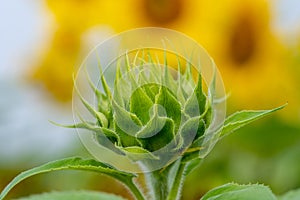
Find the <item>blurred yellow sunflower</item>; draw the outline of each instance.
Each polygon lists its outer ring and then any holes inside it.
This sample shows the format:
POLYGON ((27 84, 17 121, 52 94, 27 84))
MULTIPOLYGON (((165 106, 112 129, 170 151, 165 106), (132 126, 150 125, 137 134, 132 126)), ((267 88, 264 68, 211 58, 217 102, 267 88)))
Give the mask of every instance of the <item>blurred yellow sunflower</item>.
POLYGON ((191 5, 191 0, 186 1, 180 0, 121 0, 115 1, 83 0, 71 0, 55 1, 47 0, 47 6, 53 14, 56 28, 52 43, 39 65, 34 67, 30 73, 32 79, 41 82, 47 90, 53 94, 58 100, 65 101, 71 100, 72 82, 72 74, 79 65, 83 54, 88 53, 82 51, 84 40, 83 36, 91 29, 96 26, 103 25, 108 25, 116 32, 123 31, 132 28, 147 26, 164 26, 175 29, 180 24, 184 25, 190 16, 184 17, 189 9, 185 5, 191 5))
POLYGON ((235 108, 234 109, 256 108, 256 109, 276 106, 289 101, 289 106, 281 113, 286 118, 299 120, 300 109, 299 102, 300 93, 297 84, 296 78, 293 73, 295 73, 289 65, 287 54, 287 49, 281 44, 279 40, 272 31, 271 24, 271 1, 263 0, 247 0, 243 1, 233 0, 226 0, 217 4, 212 1, 205 1, 207 5, 205 7, 214 9, 207 9, 209 17, 206 23, 215 24, 215 26, 208 28, 203 38, 208 43, 206 47, 214 58, 223 76, 227 90, 233 92, 229 101, 235 108))
POLYGON ((58 27, 51 47, 40 66, 35 69, 34 75, 44 82, 52 93, 62 99, 70 99, 71 95, 67 91, 71 91, 72 84, 71 75, 78 60, 82 37, 90 28, 99 25, 109 25, 116 33, 132 28, 147 26, 155 26, 171 28, 183 32, 195 39, 205 47, 213 57, 223 74, 226 87, 233 94, 229 100, 235 108, 265 108, 277 106, 288 101, 290 105, 282 113, 294 118, 299 115, 300 110, 298 104, 300 98, 293 73, 288 65, 285 48, 276 38, 271 30, 271 0, 247 0, 243 1, 235 0, 212 1, 197 0, 112 0, 108 1, 100 0, 73 0, 55 1, 47 0, 49 8, 53 13, 58 27))

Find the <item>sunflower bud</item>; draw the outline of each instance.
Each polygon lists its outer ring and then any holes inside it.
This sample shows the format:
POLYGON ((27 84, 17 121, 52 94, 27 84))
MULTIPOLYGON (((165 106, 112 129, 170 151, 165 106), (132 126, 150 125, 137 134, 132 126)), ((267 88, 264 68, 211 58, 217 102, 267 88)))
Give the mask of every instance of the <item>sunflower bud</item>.
POLYGON ((75 80, 75 86, 76 94, 73 99, 73 108, 77 114, 74 119, 80 122, 67 127, 76 128, 84 145, 96 159, 110 164, 119 169, 132 172, 149 172, 158 170, 177 160, 181 163, 190 163, 191 160, 205 157, 220 139, 249 123, 278 110, 282 109, 285 105, 269 110, 261 110, 257 111, 247 110, 237 112, 226 118, 226 96, 222 79, 213 61, 203 48, 186 36, 172 30, 157 28, 145 28, 132 30, 113 37, 96 47, 87 57, 80 68, 75 80), (101 73, 96 73, 97 69, 101 73), (93 117, 88 119, 88 115, 93 117), (94 104, 90 103, 94 100, 94 104))
MULTIPOLYGON (((79 123, 74 126, 81 132, 86 129, 93 133, 91 137, 86 137, 86 132, 78 133, 83 142, 90 152, 98 159, 116 166, 123 161, 147 168, 147 171, 159 169, 180 158, 187 161, 196 158, 204 158, 218 139, 217 133, 221 130, 225 116, 224 102, 220 102, 220 97, 224 97, 224 89, 219 75, 212 60, 200 46, 189 38, 179 33, 164 29, 147 28, 125 32, 107 41, 92 51, 84 62, 75 80, 76 98, 81 100, 81 103, 74 102, 77 113, 76 118, 79 123), (88 111, 92 118, 88 119, 86 115, 81 115, 85 112, 82 108, 88 111)), ((125 171, 133 171, 125 167, 125 171)))
POLYGON ((177 57, 176 62, 172 58, 173 65, 168 65, 168 59, 167 52, 163 53, 163 62, 160 61, 159 56, 157 52, 152 55, 149 51, 145 57, 145 52, 136 52, 134 56, 131 56, 127 53, 122 57, 117 60, 117 66, 114 79, 113 90, 111 90, 104 75, 101 70, 100 78, 103 91, 98 90, 91 80, 89 82, 97 97, 98 110, 94 108, 81 96, 82 102, 95 118, 95 122, 88 122, 82 119, 82 123, 77 124, 77 128, 84 128, 93 131, 96 139, 99 144, 120 155, 128 156, 130 160, 148 165, 154 165, 158 162, 171 162, 180 156, 198 152, 203 148, 202 144, 205 131, 209 126, 212 118, 211 105, 212 98, 208 98, 203 89, 203 81, 200 73, 193 73, 195 68, 192 64, 177 57), (153 57, 157 58, 155 63, 153 57))

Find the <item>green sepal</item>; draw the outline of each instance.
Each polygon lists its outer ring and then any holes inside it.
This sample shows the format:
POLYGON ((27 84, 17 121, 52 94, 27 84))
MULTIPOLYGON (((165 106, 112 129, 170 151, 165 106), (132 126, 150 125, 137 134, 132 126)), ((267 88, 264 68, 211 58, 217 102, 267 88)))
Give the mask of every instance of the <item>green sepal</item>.
POLYGON ((171 120, 173 120, 165 116, 164 117, 165 113, 161 113, 160 110, 161 110, 159 105, 158 104, 154 104, 151 111, 150 112, 151 117, 150 119, 145 126, 143 126, 141 130, 136 133, 136 137, 139 138, 147 138, 151 137, 159 132, 163 128, 165 124, 167 119, 171 120))
POLYGON ((195 89, 194 92, 197 98, 198 102, 199 110, 200 110, 200 114, 204 113, 206 104, 206 96, 203 91, 202 78, 201 74, 199 72, 198 77, 197 84, 195 89))
POLYGON ((177 77, 177 85, 176 83, 177 89, 176 94, 177 98, 181 105, 184 105, 186 100, 186 99, 183 92, 182 83, 182 68, 181 64, 180 59, 178 56, 179 55, 176 55, 177 57, 178 62, 177 77))
POLYGON ((156 102, 154 103, 162 105, 166 112, 167 116, 173 120, 174 120, 175 126, 175 131, 177 131, 179 127, 181 120, 181 106, 177 99, 175 97, 171 92, 170 90, 163 86, 161 86, 160 89, 159 93, 156 98, 156 102))
POLYGON ((111 99, 112 95, 111 97, 111 92, 109 87, 104 76, 102 68, 99 57, 98 58, 98 66, 100 73, 101 82, 105 93, 108 98, 111 99))
POLYGON ((133 113, 131 113, 126 110, 120 106, 113 100, 112 99, 112 103, 114 111, 114 116, 115 122, 119 128, 123 130, 126 133, 133 136, 134 135, 141 129, 142 123, 137 116, 133 113))
POLYGON ((182 76, 180 76, 181 80, 180 79, 181 85, 181 89, 183 94, 186 100, 193 92, 194 87, 195 89, 195 83, 193 79, 192 71, 192 67, 191 63, 187 61, 186 66, 185 72, 184 72, 182 76))
POLYGON ((187 100, 184 107, 185 113, 189 115, 191 117, 195 117, 200 115, 204 113, 206 109, 206 97, 203 92, 202 87, 202 78, 200 74, 199 73, 197 84, 193 92, 193 93, 187 100))
POLYGON ((132 93, 130 100, 130 112, 135 114, 142 123, 142 124, 146 124, 149 120, 149 111, 153 104, 152 100, 151 100, 142 88, 142 87, 138 88, 132 93))
POLYGON ((79 90, 76 85, 77 84, 74 84, 74 88, 77 93, 79 96, 81 101, 88 111, 97 119, 101 126, 106 127, 108 127, 108 121, 105 115, 102 113, 93 108, 83 97, 79 91, 79 90))
POLYGON ((244 110, 246 111, 240 111, 235 113, 230 116, 225 120, 223 128, 220 133, 219 136, 219 137, 223 137, 246 125, 247 124, 274 112, 281 109, 285 107, 287 105, 284 105, 277 108, 269 110, 254 111, 250 111, 244 110))
POLYGON ((131 135, 127 133, 122 129, 118 126, 119 125, 115 123, 114 125, 114 129, 115 131, 119 136, 121 140, 121 145, 119 146, 123 147, 136 146, 141 146, 141 144, 140 140, 133 135, 131 135))
POLYGON ((154 83, 147 83, 149 84, 144 84, 142 87, 142 88, 150 99, 151 99, 152 102, 155 103, 155 100, 156 96, 159 92, 160 86, 158 84, 154 83))
POLYGON ((193 144, 193 142, 203 135, 205 131, 205 125, 203 119, 202 120, 199 116, 197 117, 191 118, 186 121, 181 127, 178 132, 177 136, 180 136, 178 149, 184 149, 189 147, 189 145, 193 144))
POLYGON ((130 146, 132 147, 119 148, 133 161, 142 161, 146 159, 155 160, 159 160, 159 157, 156 156, 150 152, 143 148, 138 146, 130 146))
POLYGON ((100 102, 103 95, 104 96, 105 96, 95 85, 91 79, 88 72, 86 68, 86 66, 84 66, 85 73, 88 81, 89 85, 93 91, 96 95, 98 102, 100 102))
POLYGON ((139 140, 141 143, 143 148, 149 150, 147 151, 153 152, 160 149, 164 147, 168 144, 174 139, 175 131, 175 125, 173 120, 169 118, 166 117, 165 120, 165 124, 161 130, 156 134, 151 137, 145 138, 139 138, 139 140))
POLYGON ((163 75, 162 79, 164 84, 166 84, 164 85, 174 93, 176 93, 177 89, 176 84, 176 80, 175 82, 174 78, 170 72, 170 70, 168 66, 167 59, 166 50, 164 53, 164 65, 163 70, 164 70, 162 75, 163 75))

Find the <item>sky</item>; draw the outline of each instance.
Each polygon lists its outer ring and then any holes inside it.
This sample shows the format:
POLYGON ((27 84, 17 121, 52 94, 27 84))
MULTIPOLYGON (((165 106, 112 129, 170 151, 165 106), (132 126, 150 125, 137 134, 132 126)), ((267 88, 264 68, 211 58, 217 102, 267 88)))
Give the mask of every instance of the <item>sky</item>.
POLYGON ((33 163, 42 158, 46 161, 52 156, 56 156, 62 151, 66 150, 70 144, 76 141, 76 132, 52 125, 49 120, 60 122, 65 121, 72 121, 72 113, 66 112, 66 109, 61 106, 53 105, 45 96, 41 96, 37 91, 24 81, 24 71, 38 61, 39 53, 50 41, 51 35, 49 35, 50 31, 51 13, 48 12, 42 1, 36 0, 12 0, 1 2, 0 13, 0 90, 1 97, 0 102, 0 166, 14 166, 15 162, 24 162, 33 163))

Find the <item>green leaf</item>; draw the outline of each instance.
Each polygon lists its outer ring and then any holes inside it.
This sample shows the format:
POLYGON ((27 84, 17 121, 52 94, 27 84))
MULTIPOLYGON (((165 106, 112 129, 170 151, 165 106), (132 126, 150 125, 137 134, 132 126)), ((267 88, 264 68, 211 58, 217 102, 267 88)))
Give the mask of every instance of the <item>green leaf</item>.
POLYGON ((100 72, 101 82, 104 90, 106 94, 110 99, 111 97, 111 92, 109 87, 107 83, 103 73, 102 68, 99 57, 98 56, 97 54, 98 66, 100 72))
POLYGON ((104 192, 86 191, 64 191, 62 192, 53 192, 34 195, 28 197, 18 198, 18 200, 81 200, 85 199, 90 200, 125 200, 122 197, 111 194, 103 193, 104 192))
POLYGON ((198 116, 199 117, 195 117, 188 120, 183 124, 179 130, 179 132, 178 136, 180 136, 179 146, 178 147, 183 149, 188 147, 190 144, 194 149, 195 147, 191 145, 194 140, 196 140, 204 134, 205 129, 205 125, 203 120, 198 116))
MULTIPOLYGON (((109 98, 103 93, 98 89, 91 79, 89 74, 87 70, 87 69, 86 65, 84 68, 87 79, 90 86, 93 91, 94 91, 97 98, 98 106, 98 110, 99 110, 101 114, 100 115, 103 113, 108 120, 111 120, 112 118, 111 106, 109 98)), ((78 91, 77 87, 75 82, 74 81, 74 86, 78 93, 81 99, 83 99, 78 91)), ((94 112, 95 111, 92 111, 92 115, 94 112)), ((92 106, 86 105, 90 107, 92 106)), ((99 118, 98 116, 97 118, 99 118)), ((97 113, 96 114, 97 116, 97 113)))
POLYGON ((119 135, 112 130, 105 128, 91 125, 85 122, 86 123, 78 124, 82 126, 76 128, 82 128, 88 130, 89 130, 95 133, 95 138, 98 142, 101 145, 107 148, 112 151, 121 155, 124 155, 124 153, 117 148, 116 147, 115 145, 121 145, 121 140, 119 135))
POLYGON ((103 94, 101 94, 97 100, 97 107, 99 111, 100 112, 104 114, 108 120, 109 122, 109 126, 112 122, 112 118, 113 120, 112 114, 111 103, 107 96, 103 94))
POLYGON ((130 147, 120 148, 130 159, 134 161, 138 161, 146 159, 157 160, 160 158, 156 156, 150 152, 143 148, 138 146, 132 146, 130 147))
POLYGON ((198 76, 198 81, 196 87, 195 87, 192 95, 187 99, 184 109, 186 114, 187 114, 191 117, 194 117, 205 113, 206 103, 206 97, 203 92, 202 87, 202 78, 200 74, 198 76))
POLYGON ((125 54, 125 63, 127 72, 129 72, 131 69, 131 65, 128 53, 128 51, 126 51, 125 54))
POLYGON ((108 121, 105 115, 102 113, 93 108, 93 106, 88 103, 83 97, 79 91, 79 90, 74 82, 74 88, 77 93, 79 96, 81 101, 88 111, 95 117, 96 117, 101 126, 106 127, 108 127, 108 121))
MULTIPOLYGON (((84 70, 88 81, 89 85, 91 88, 95 93, 98 101, 100 101, 101 97, 101 96, 105 95, 99 90, 98 89, 95 85, 91 79, 89 74, 87 70, 87 68, 88 67, 84 66, 84 70)), ((75 86, 75 83, 74 84, 75 86)))
POLYGON ((119 105, 113 100, 112 103, 114 111, 114 117, 115 121, 119 128, 120 128, 126 133, 133 136, 134 135, 141 129, 142 122, 139 119, 134 113, 131 113, 126 110, 119 105))
POLYGON ((194 94, 193 94, 189 96, 185 103, 184 108, 184 113, 187 115, 192 118, 193 117, 200 116, 200 110, 197 98, 198 97, 194 94))
POLYGON ((190 61, 187 61, 186 63, 186 67, 185 72, 183 76, 187 82, 188 81, 191 85, 194 85, 192 70, 193 67, 190 61))
POLYGON ((193 93, 193 90, 195 87, 196 86, 194 81, 193 78, 192 71, 192 67, 191 63, 187 61, 186 64, 186 68, 184 73, 181 77, 180 75, 181 81, 180 79, 181 84, 180 84, 182 91, 183 95, 184 93, 185 98, 189 97, 189 95, 193 93))
POLYGON ((182 68, 179 56, 177 55, 176 54, 177 58, 177 62, 178 66, 177 71, 177 89, 176 93, 177 98, 181 104, 182 105, 184 105, 186 100, 183 92, 182 83, 181 84, 182 80, 182 68))
POLYGON ((278 200, 299 200, 300 198, 300 189, 296 190, 290 191, 283 195, 278 197, 278 200))
POLYGON ((287 105, 284 105, 277 108, 271 110, 251 111, 240 111, 233 114, 226 119, 224 123, 224 126, 220 134, 220 138, 221 137, 225 136, 242 127, 249 123, 254 121, 267 115, 271 113, 281 109, 285 107, 287 105))
POLYGON ((174 78, 170 72, 170 71, 167 61, 167 55, 165 50, 164 52, 164 66, 163 70, 164 70, 162 79, 165 85, 174 93, 176 93, 176 80, 175 82, 174 78))
POLYGON ((163 116, 165 115, 163 108, 161 108, 158 104, 154 104, 150 113, 151 117, 150 119, 147 123, 140 131, 136 133, 136 137, 139 138, 148 138, 158 133, 164 126, 166 122, 167 117, 163 116), (160 112, 161 111, 163 112, 160 112))
POLYGON ((119 171, 106 164, 90 159, 86 160, 76 157, 68 158, 47 163, 43 165, 33 168, 21 173, 12 180, 4 189, 0 195, 0 199, 2 200, 8 193, 13 187, 22 181, 32 176, 37 175, 43 173, 61 170, 71 169, 76 170, 80 170, 91 171, 101 173, 112 177, 118 180, 123 183, 127 186, 132 190, 137 190, 132 180, 136 175, 129 173, 119 171))
POLYGON ((254 184, 252 185, 240 185, 232 183, 229 183, 211 190, 202 197, 201 200, 259 200, 257 199, 266 200, 278 200, 269 188, 263 185, 254 184))
POLYGON ((147 68, 149 72, 148 79, 147 78, 149 84, 150 83, 157 83, 155 84, 159 83, 159 86, 161 82, 162 84, 163 78, 163 73, 162 75, 163 72, 158 61, 158 63, 149 63, 151 64, 150 66, 152 67, 148 68, 147 68))
POLYGON ((146 124, 149 120, 149 111, 153 104, 152 100, 151 100, 145 92, 142 87, 139 87, 133 92, 130 100, 130 112, 136 114, 136 115, 143 124, 146 124))
POLYGON ((113 143, 117 143, 119 146, 121 142, 119 136, 113 131, 109 129, 101 127, 87 125, 86 128, 88 130, 90 130, 94 132, 98 135, 102 135, 106 137, 112 141, 113 143))
POLYGON ((199 72, 197 84, 195 89, 194 92, 197 97, 197 99, 199 107, 200 113, 204 113, 205 109, 206 101, 206 97, 203 91, 202 84, 202 77, 200 73, 199 72))
POLYGON ((175 133, 174 129, 175 125, 173 120, 169 118, 166 117, 165 119, 164 117, 165 123, 163 127, 159 132, 151 137, 145 138, 139 138, 139 140, 142 144, 142 146, 143 148, 149 150, 147 151, 153 152, 158 150, 164 147, 171 142, 174 138, 175 133))
POLYGON ((129 83, 126 79, 120 78, 119 80, 115 80, 114 88, 113 99, 120 106, 125 108, 125 105, 127 105, 129 101, 130 97, 128 93, 131 93, 127 91, 131 91, 131 87, 129 83))

